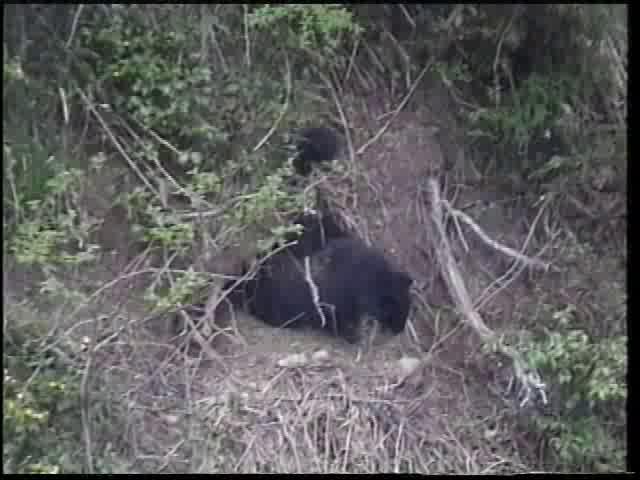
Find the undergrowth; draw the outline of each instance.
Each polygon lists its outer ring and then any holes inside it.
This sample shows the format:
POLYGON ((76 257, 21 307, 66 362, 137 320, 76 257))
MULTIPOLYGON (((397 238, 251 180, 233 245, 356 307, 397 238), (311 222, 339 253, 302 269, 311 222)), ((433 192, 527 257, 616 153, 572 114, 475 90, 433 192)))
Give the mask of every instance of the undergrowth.
MULTIPOLYGON (((619 333, 608 337, 595 337, 585 325, 574 305, 570 304, 559 310, 555 311, 544 327, 544 335, 527 344, 525 348, 532 366, 542 372, 545 378, 553 379, 554 385, 551 404, 546 415, 532 417, 527 426, 542 434, 543 443, 548 450, 554 470, 570 464, 575 471, 594 472, 623 472, 626 466, 626 432, 627 418, 626 411, 627 389, 627 335, 619 333)), ((615 318, 609 317, 603 321, 613 322, 615 318)))

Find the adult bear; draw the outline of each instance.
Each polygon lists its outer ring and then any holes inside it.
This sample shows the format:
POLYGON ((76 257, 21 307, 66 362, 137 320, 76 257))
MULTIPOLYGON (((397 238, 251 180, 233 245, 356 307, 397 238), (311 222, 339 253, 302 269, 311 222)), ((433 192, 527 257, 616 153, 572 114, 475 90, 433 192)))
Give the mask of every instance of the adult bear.
MULTIPOLYGON (((363 323, 366 317, 377 320, 381 326, 397 335, 404 330, 411 305, 410 294, 412 279, 405 273, 394 269, 381 252, 368 246, 358 239, 344 237, 329 240, 324 248, 309 256, 308 271, 304 257, 298 257, 286 249, 276 253, 265 260, 258 267, 254 276, 241 285, 243 298, 246 302, 245 308, 255 317, 272 326, 293 328, 306 327, 325 330, 354 344, 361 339, 363 323)), ((237 290, 229 298, 237 301, 240 297, 237 290)))

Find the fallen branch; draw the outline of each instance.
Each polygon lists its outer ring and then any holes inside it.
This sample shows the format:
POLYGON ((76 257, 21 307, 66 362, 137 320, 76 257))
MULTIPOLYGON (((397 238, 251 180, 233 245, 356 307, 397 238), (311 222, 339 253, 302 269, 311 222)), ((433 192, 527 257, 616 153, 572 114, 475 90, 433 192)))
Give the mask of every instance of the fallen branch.
MULTIPOLYGON (((432 206, 431 216, 438 238, 435 244, 435 253, 445 281, 458 309, 463 315, 467 322, 476 332, 480 337, 484 344, 494 346, 498 351, 512 360, 514 373, 509 389, 517 382, 521 386, 518 390, 518 398, 522 398, 520 404, 521 408, 528 403, 533 392, 537 392, 543 403, 547 403, 545 390, 546 386, 541 380, 539 374, 527 366, 519 352, 501 342, 499 336, 486 325, 476 309, 457 266, 447 237, 443 219, 443 204, 449 211, 456 212, 445 199, 441 199, 439 187, 435 179, 429 179, 429 186, 431 194, 432 206)), ((533 262, 518 252, 498 244, 489 238, 468 216, 464 215, 462 219, 475 227, 474 231, 495 248, 518 258, 531 264, 541 263, 533 262)))
POLYGON ((472 220, 470 216, 463 212, 452 207, 446 199, 441 199, 440 201, 450 215, 456 219, 462 220, 465 223, 489 246, 507 256, 515 258, 518 261, 530 267, 535 267, 543 269, 545 272, 549 270, 550 265, 537 259, 528 257, 510 247, 501 244, 490 238, 486 232, 472 220))

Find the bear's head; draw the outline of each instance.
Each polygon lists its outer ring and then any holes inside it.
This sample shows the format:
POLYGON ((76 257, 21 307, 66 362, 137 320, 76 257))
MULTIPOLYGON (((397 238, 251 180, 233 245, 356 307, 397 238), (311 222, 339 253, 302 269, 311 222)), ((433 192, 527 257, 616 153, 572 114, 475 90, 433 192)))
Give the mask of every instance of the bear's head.
POLYGON ((402 272, 393 272, 390 277, 388 287, 380 299, 380 304, 381 316, 379 320, 383 326, 387 327, 396 335, 402 332, 405 328, 411 306, 410 289, 413 283, 413 279, 406 273, 402 272))

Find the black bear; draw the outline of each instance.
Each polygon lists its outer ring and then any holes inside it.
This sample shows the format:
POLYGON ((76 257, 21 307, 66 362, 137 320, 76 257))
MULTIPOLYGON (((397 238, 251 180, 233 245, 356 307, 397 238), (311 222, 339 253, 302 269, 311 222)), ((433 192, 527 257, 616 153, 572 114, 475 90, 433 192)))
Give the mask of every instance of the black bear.
POLYGON ((319 164, 325 162, 330 162, 336 159, 342 147, 342 142, 335 130, 327 127, 308 127, 302 129, 293 135, 294 139, 295 154, 292 164, 296 173, 302 176, 308 176, 311 172, 315 164, 319 164))
POLYGON ((404 329, 411 305, 410 296, 411 278, 406 273, 395 270, 381 253, 355 238, 342 237, 329 240, 325 247, 309 255, 309 270, 305 264, 305 259, 297 256, 287 249, 281 251, 269 257, 259 265, 255 276, 241 285, 242 295, 236 289, 229 297, 235 304, 242 297, 249 313, 268 324, 278 327, 309 327, 326 330, 352 343, 359 342, 362 322, 366 315, 376 320, 394 334, 400 334, 404 329))

